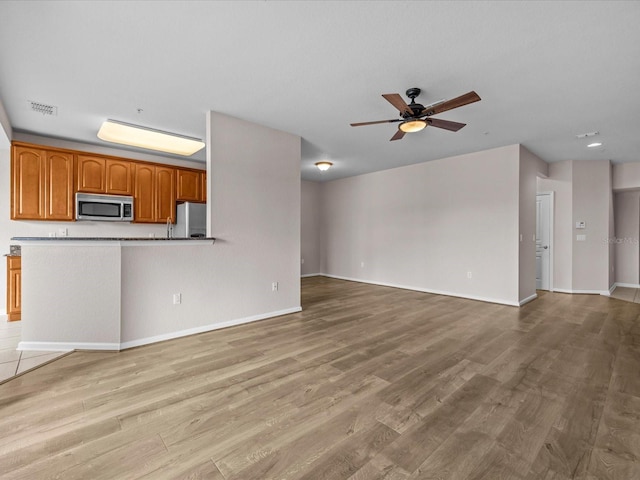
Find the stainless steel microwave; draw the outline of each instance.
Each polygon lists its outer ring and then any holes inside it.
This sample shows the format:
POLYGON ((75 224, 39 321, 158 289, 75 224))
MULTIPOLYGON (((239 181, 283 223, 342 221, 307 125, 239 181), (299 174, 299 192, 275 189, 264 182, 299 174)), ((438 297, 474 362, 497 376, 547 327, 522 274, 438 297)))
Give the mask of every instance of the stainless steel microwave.
POLYGON ((133 197, 129 196, 93 194, 85 193, 76 193, 76 220, 109 221, 132 222, 134 212, 133 205, 133 197))

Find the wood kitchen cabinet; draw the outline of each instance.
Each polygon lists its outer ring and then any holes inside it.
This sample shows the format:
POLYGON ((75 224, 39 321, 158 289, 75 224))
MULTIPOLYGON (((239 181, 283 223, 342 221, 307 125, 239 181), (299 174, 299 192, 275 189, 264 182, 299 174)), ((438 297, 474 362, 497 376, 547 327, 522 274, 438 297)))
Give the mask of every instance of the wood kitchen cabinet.
POLYGON ((12 144, 11 173, 11 220, 75 221, 75 192, 134 196, 134 221, 140 223, 165 223, 168 217, 175 223, 176 201, 206 202, 206 171, 177 167, 103 155, 18 142, 12 144))
POLYGON ((200 174, 201 190, 201 201, 202 203, 206 203, 207 199, 207 182, 206 171, 202 171, 200 174))
POLYGON ((21 320, 21 256, 7 256, 7 304, 6 308, 9 321, 21 320))
POLYGON ((12 153, 11 218, 15 220, 37 220, 70 221, 74 220, 74 190, 73 185, 74 163, 74 157, 72 153, 54 150, 48 150, 30 146, 14 145, 12 153))
POLYGON ((177 169, 176 171, 177 189, 177 201, 201 202, 205 202, 206 182, 204 178, 206 176, 206 172, 197 170, 177 169))
POLYGON ((83 155, 78 155, 77 170, 77 191, 89 193, 98 193, 120 195, 133 195, 133 163, 129 161, 102 157, 83 155))
POLYGON ((174 168, 158 166, 150 164, 136 163, 135 168, 134 195, 134 223, 165 223, 169 217, 172 223, 175 223, 176 201, 176 176, 174 168))

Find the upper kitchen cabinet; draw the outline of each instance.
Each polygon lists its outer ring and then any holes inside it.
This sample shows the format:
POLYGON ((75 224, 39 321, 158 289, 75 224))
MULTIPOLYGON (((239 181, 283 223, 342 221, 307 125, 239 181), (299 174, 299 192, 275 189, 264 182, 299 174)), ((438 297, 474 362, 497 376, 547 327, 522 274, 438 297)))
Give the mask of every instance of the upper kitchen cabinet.
POLYGON ((202 171, 200 175, 201 187, 201 198, 203 203, 206 203, 207 199, 207 184, 206 171, 202 171))
POLYGON ((169 217, 172 223, 175 223, 176 201, 176 177, 174 168, 141 163, 135 163, 134 199, 134 221, 138 223, 165 223, 169 217))
POLYGON ((94 193, 101 193, 119 195, 133 195, 133 165, 131 161, 84 155, 78 155, 78 161, 77 188, 79 192, 94 193))
POLYGON ((17 144, 12 147, 11 218, 15 220, 37 220, 70 221, 74 220, 73 209, 73 200, 74 190, 73 186, 74 160, 73 154, 55 150, 48 150, 26 145, 17 144))
POLYGON ((202 202, 206 202, 203 186, 205 186, 205 182, 204 178, 206 173, 198 170, 178 169, 176 170, 177 188, 177 201, 202 202))

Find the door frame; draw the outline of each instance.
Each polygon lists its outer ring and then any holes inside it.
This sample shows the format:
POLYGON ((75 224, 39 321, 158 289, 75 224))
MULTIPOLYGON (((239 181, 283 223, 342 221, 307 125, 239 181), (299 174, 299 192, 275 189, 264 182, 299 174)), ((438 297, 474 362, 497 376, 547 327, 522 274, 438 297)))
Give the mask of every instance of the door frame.
POLYGON ((554 250, 554 222, 555 200, 555 191, 540 191, 536 193, 536 199, 538 195, 549 195, 549 224, 549 247, 550 251, 549 258, 549 292, 554 292, 554 250))

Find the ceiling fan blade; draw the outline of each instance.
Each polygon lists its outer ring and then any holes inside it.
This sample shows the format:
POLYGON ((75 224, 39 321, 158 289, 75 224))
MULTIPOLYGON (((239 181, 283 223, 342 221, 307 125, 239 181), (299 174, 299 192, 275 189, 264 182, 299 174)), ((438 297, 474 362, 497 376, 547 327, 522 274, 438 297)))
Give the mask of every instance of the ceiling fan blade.
POLYGON ((375 121, 367 122, 353 123, 349 124, 353 127, 376 124, 389 123, 393 123, 402 121, 402 119, 391 119, 393 120, 387 120, 375 121))
POLYGON ((431 126, 451 131, 456 132, 465 126, 467 124, 461 123, 433 118, 426 118, 425 121, 431 126))
POLYGON ((413 112, 400 95, 396 93, 392 94, 383 94, 382 96, 388 101, 396 108, 402 113, 405 113, 413 116, 413 112))
POLYGON ((433 115, 479 101, 482 100, 474 90, 465 94, 455 98, 433 106, 428 108, 421 114, 429 116, 433 115))
POLYGON ((398 129, 396 133, 394 135, 390 140, 391 141, 399 140, 403 138, 405 134, 406 133, 399 129, 398 129))

